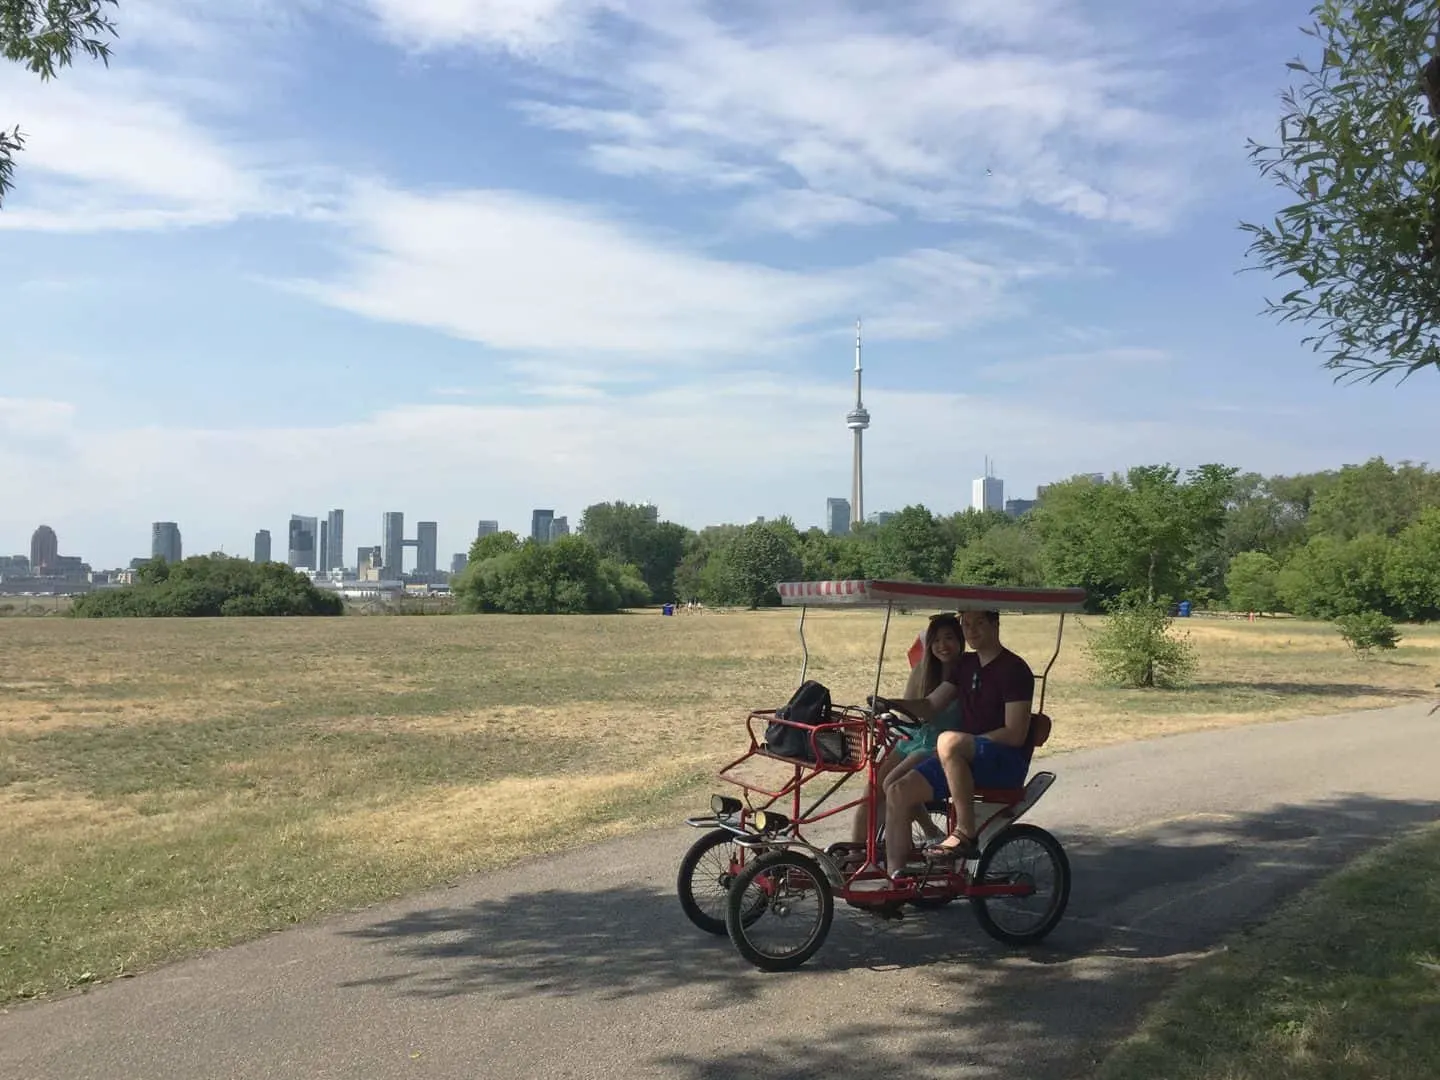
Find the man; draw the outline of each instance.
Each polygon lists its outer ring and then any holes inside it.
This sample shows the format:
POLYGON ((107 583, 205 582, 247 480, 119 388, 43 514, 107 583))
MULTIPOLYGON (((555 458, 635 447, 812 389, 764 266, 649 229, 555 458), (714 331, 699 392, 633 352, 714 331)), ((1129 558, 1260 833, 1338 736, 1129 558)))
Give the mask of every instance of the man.
MULTIPOLYGON (((1000 644, 998 612, 966 612, 961 614, 961 626, 969 649, 958 657, 934 691, 927 697, 897 700, 896 704, 922 719, 929 719, 958 699, 961 705, 963 730, 942 732, 937 742, 937 756, 926 760, 886 790, 886 818, 890 821, 908 821, 912 813, 926 802, 952 797, 956 808, 956 830, 924 850, 928 858, 976 858, 979 854, 973 797, 975 787, 1018 787, 1024 784, 1031 758, 1030 725, 1035 679, 1027 662, 1000 644)), ((886 830, 886 858, 892 877, 901 872, 912 852, 909 830, 886 830)), ((876 699, 876 707, 885 707, 886 699, 876 699)))

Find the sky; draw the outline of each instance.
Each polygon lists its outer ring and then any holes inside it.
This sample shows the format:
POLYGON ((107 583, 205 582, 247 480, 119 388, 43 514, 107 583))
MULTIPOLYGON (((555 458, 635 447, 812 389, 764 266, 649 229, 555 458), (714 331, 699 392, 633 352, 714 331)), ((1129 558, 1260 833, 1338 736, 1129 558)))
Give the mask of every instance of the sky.
POLYGON ((0 62, 0 125, 20 124, 30 140, 0 222, 0 550, 21 553, 42 521, 58 531, 61 551, 105 568, 149 554, 151 521, 178 521, 187 551, 249 554, 256 529, 269 528, 281 553, 289 515, 346 509, 346 552, 379 542, 382 511, 439 522, 441 559, 467 548, 482 517, 525 534, 535 506, 577 519, 594 501, 648 501, 689 527, 789 514, 802 528, 823 522, 826 497, 849 494, 855 319, 864 322, 866 509, 963 509, 988 457, 1009 498, 1076 473, 1220 462, 1269 474, 1324 469, 1371 458, 1428 461, 1440 382, 1338 386, 1294 328, 1261 314, 1276 284, 1247 266, 1241 221, 1266 220, 1283 198, 1246 159, 1246 137, 1272 138, 1310 0, 815 0, 802 4, 723 0, 120 0, 111 66, 81 60, 50 83, 0 62))

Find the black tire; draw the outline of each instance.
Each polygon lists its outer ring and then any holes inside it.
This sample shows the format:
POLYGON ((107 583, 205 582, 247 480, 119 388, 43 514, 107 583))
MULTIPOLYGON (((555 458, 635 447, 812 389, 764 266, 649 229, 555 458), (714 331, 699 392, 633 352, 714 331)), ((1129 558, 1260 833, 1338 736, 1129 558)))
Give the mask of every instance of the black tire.
POLYGON ((1071 874, 1068 858, 1058 840, 1044 829, 1034 825, 1022 823, 1008 826, 981 853, 974 879, 977 883, 987 882, 993 874, 1009 876, 1018 872, 1006 869, 1003 860, 1008 848, 1011 854, 1023 846, 1038 846, 1039 853, 1049 864, 1054 880, 1049 896, 1036 911, 1033 920, 1016 925, 1007 918, 997 918, 999 909, 1017 902, 1009 898, 974 898, 971 903, 980 926, 994 938, 1007 944, 1024 945, 1040 941, 1058 924, 1068 904, 1071 882, 1071 874), (993 903, 998 911, 990 911, 993 903))
MULTIPOLYGON (((773 972, 797 969, 810 959, 823 944, 833 921, 834 909, 833 891, 822 869, 811 857, 792 850, 780 850, 747 863, 731 884, 726 907, 726 927, 731 940, 742 957, 761 970, 773 972), (782 878, 782 889, 793 883, 792 875, 809 877, 811 885, 804 891, 812 891, 819 902, 815 924, 805 942, 799 949, 779 954, 766 951, 751 935, 751 931, 764 923, 758 918, 745 918, 743 908, 754 908, 753 900, 747 901, 747 895, 761 874, 782 878)), ((788 916, 783 892, 779 895, 768 895, 762 910, 766 921, 788 916)))
MULTIPOLYGON (((686 853, 680 864, 677 876, 677 891, 682 909, 690 921, 705 932, 719 936, 726 935, 725 902, 724 897, 711 904, 705 904, 696 898, 694 890, 695 874, 702 861, 718 848, 727 847, 731 850, 720 853, 723 863, 733 864, 733 855, 745 851, 734 843, 735 834, 725 829, 716 829, 701 836, 686 853)), ((718 870, 716 881, 727 897, 734 874, 718 870)), ((751 923, 763 914, 764 908, 762 903, 754 910, 745 914, 751 923)), ((757 857, 758 853, 751 851, 744 856, 747 862, 757 857)))

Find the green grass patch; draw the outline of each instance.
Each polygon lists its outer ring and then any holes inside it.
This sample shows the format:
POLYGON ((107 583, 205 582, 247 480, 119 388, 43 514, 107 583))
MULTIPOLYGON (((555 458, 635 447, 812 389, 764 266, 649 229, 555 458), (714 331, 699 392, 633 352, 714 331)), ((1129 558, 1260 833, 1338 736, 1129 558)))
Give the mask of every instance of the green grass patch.
POLYGON ((1204 961, 1186 975, 1133 1036, 1114 1051, 1097 1074, 1097 1080, 1434 1080, 1440 1076, 1440 825, 1374 851, 1286 905, 1263 925, 1235 940, 1227 950, 1204 961))

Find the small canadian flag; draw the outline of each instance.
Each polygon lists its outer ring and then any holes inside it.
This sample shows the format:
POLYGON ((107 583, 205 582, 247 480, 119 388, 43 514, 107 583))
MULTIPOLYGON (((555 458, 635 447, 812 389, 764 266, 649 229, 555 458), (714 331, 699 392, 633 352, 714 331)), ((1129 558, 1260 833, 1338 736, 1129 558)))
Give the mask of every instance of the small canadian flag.
POLYGON ((925 654, 924 634, 922 633, 917 636, 915 641, 909 649, 907 655, 910 666, 912 669, 918 664, 925 654))

